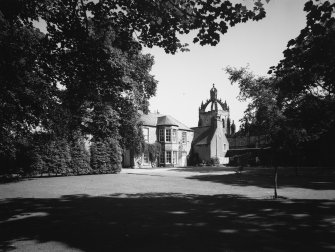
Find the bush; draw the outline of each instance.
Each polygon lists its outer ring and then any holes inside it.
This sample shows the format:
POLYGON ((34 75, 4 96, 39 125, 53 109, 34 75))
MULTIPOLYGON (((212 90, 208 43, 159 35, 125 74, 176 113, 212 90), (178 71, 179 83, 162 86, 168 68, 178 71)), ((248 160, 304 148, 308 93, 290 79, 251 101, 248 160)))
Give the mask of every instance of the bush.
POLYGON ((187 160, 187 165, 190 166, 194 166, 199 165, 202 161, 199 156, 199 154, 194 151, 193 147, 192 145, 190 152, 190 153, 187 160))
POLYGON ((108 149, 110 161, 110 172, 113 173, 118 173, 121 171, 122 163, 122 149, 120 146, 119 141, 116 140, 112 138, 108 140, 108 149))
POLYGON ((153 166, 155 163, 157 166, 159 155, 160 157, 161 149, 161 144, 157 142, 156 142, 152 144, 146 144, 145 148, 149 155, 149 160, 153 166))
POLYGON ((209 165, 213 166, 217 166, 220 165, 220 162, 218 157, 212 157, 209 162, 209 165))
POLYGON ((86 150, 84 139, 81 135, 75 135, 71 141, 65 138, 56 138, 44 133, 38 133, 33 136, 30 141, 26 140, 16 144, 14 155, 9 157, 4 155, 0 156, 0 160, 5 168, 0 169, 1 175, 12 174, 17 174, 27 176, 34 176, 46 174, 51 175, 71 175, 111 173, 117 173, 121 171, 122 155, 122 150, 119 144, 119 141, 112 138, 108 138, 93 141, 90 151, 86 150))
POLYGON ((121 171, 122 154, 122 150, 117 140, 110 138, 108 139, 97 139, 92 143, 91 148, 91 166, 94 173, 117 173, 121 171))
POLYGON ((71 163, 70 165, 71 169, 71 173, 75 175, 89 174, 93 172, 92 171, 90 164, 90 154, 85 148, 85 144, 83 138, 78 138, 74 140, 73 139, 71 146, 71 163))
POLYGON ((71 161, 70 145, 68 144, 67 140, 63 138, 59 138, 48 140, 46 136, 40 136, 35 139, 35 143, 33 148, 32 163, 31 167, 26 175, 34 175, 47 173, 50 175, 66 175, 71 173, 70 163, 71 161))

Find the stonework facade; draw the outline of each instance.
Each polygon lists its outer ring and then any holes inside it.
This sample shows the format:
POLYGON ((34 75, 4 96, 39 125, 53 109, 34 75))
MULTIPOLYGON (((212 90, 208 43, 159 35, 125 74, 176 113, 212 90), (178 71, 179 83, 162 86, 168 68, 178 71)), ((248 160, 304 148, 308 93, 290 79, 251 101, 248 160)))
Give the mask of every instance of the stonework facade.
POLYGON ((214 158, 218 159, 220 164, 226 164, 229 160, 225 156, 229 148, 229 144, 227 137, 235 133, 235 126, 233 122, 231 125, 230 118, 229 107, 226 102, 222 102, 222 100, 217 98, 217 91, 213 83, 213 87, 210 91, 210 99, 200 105, 199 112, 199 116, 198 127, 190 128, 169 115, 163 115, 156 113, 141 114, 141 118, 143 134, 146 143, 150 144, 159 143, 161 148, 161 153, 159 159, 155 162, 149 162, 149 153, 145 152, 140 156, 135 158, 131 151, 127 150, 124 154, 124 167, 143 168, 150 168, 157 165, 164 167, 185 167, 192 147, 192 152, 196 153, 201 161, 207 162, 214 158), (209 104, 211 103, 210 110, 206 111, 209 104))
POLYGON ((226 137, 235 133, 235 124, 230 122, 230 116, 229 107, 226 102, 224 102, 220 99, 217 98, 217 90, 213 83, 213 87, 210 91, 210 98, 204 104, 202 101, 199 111, 199 116, 198 127, 193 127, 194 133, 194 138, 192 144, 193 152, 197 154, 200 160, 207 162, 214 158, 218 159, 220 164, 226 164, 230 161, 225 156, 229 148, 229 143, 226 137), (209 104, 211 103, 210 110, 206 111, 209 104))
POLYGON ((190 151, 193 138, 193 130, 169 115, 162 115, 158 113, 149 113, 147 114, 142 114, 140 119, 142 123, 143 134, 145 142, 149 144, 158 143, 161 145, 161 151, 159 159, 155 162, 149 162, 149 153, 145 151, 141 156, 135 158, 131 151, 127 150, 124 155, 124 167, 143 168, 150 168, 157 165, 163 167, 183 167, 187 166, 187 156, 190 151))

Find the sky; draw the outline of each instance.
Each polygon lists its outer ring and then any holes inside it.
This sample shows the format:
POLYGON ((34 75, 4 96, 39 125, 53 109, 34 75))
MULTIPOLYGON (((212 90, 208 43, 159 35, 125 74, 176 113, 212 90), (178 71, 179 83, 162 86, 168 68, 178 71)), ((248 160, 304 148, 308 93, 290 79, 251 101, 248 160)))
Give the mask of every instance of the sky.
POLYGON ((156 96, 150 99, 150 111, 170 115, 190 127, 198 126, 198 109, 202 101, 210 98, 210 90, 214 82, 218 92, 218 98, 226 101, 230 108, 230 117, 239 127, 239 119, 243 118, 243 113, 247 106, 247 102, 240 102, 237 98, 239 91, 237 85, 231 85, 224 70, 225 66, 244 67, 248 64, 250 70, 259 76, 266 76, 270 66, 276 65, 283 57, 283 53, 289 40, 297 37, 306 24, 306 14, 303 10, 305 0, 271 0, 265 7, 267 14, 263 20, 256 22, 251 21, 237 25, 229 29, 227 33, 221 37, 220 43, 216 47, 196 45, 192 43, 192 33, 182 37, 182 42, 189 43, 190 52, 179 52, 174 55, 166 54, 162 48, 144 48, 144 53, 150 53, 155 57, 155 63, 151 71, 158 83, 156 96))

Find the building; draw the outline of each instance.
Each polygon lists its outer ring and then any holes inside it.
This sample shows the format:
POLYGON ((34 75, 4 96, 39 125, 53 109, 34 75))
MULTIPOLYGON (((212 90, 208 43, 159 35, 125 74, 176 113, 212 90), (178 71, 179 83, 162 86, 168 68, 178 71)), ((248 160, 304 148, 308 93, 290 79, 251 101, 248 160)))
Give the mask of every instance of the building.
POLYGON ((124 155, 124 167, 143 168, 150 168, 157 165, 164 167, 172 167, 176 166, 181 167, 187 166, 187 156, 190 151, 193 138, 193 130, 188 127, 171 116, 157 113, 142 114, 140 119, 142 123, 142 127, 144 139, 147 144, 152 144, 156 143, 160 144, 161 150, 159 159, 155 162, 150 162, 149 158, 149 154, 146 150, 140 157, 135 157, 130 150, 127 150, 124 155))
POLYGON ((230 120, 230 116, 229 107, 226 102, 222 102, 222 100, 217 98, 217 90, 213 83, 213 87, 210 91, 210 98, 204 104, 202 101, 199 111, 199 116, 198 127, 191 128, 194 132, 194 138, 192 144, 192 155, 197 155, 200 160, 205 162, 209 162, 212 158, 218 159, 220 164, 227 164, 229 161, 229 159, 225 157, 227 152, 229 148, 229 143, 226 137, 235 133, 235 126, 234 121, 231 125, 230 120), (211 104, 210 109, 206 111, 209 104, 211 104))
POLYGON ((213 87, 210 91, 210 98, 204 104, 202 101, 199 111, 199 116, 198 127, 189 128, 171 116, 157 113, 151 113, 145 114, 141 113, 140 121, 142 122, 142 128, 145 141, 148 144, 159 143, 161 151, 159 159, 155 162, 150 162, 149 157, 149 152, 145 151, 142 155, 136 158, 130 150, 125 151, 123 163, 124 167, 142 168, 150 168, 157 165, 163 167, 183 167, 187 166, 187 162, 190 155, 197 155, 199 162, 210 162, 212 158, 217 158, 220 164, 227 164, 230 160, 225 156, 230 147, 227 138, 235 133, 235 124, 230 122, 229 106, 220 99, 217 99, 217 90, 213 83, 213 87))

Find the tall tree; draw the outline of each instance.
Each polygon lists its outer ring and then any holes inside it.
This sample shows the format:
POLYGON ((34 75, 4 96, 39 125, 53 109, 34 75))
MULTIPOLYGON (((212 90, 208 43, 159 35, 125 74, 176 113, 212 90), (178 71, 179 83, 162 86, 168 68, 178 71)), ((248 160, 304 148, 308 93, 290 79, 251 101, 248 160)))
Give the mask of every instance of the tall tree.
POLYGON ((304 9, 307 13, 307 20, 306 27, 302 29, 298 37, 289 41, 284 52, 284 59, 276 66, 271 68, 270 72, 278 81, 277 85, 278 89, 278 101, 283 105, 283 109, 295 125, 296 131, 300 131, 303 136, 302 140, 307 143, 318 146, 314 151, 313 156, 318 156, 323 160, 323 164, 328 164, 335 163, 335 160, 330 152, 335 147, 333 140, 335 136, 335 46, 335 19, 334 15, 335 9, 335 3, 327 1, 308 1, 305 5, 304 9))
MULTIPOLYGON (((258 20, 266 16, 261 0, 256 0, 250 10, 241 4, 233 4, 229 1, 207 0, 166 1, 102 0, 98 1, 84 0, 49 0, 43 1, 1 0, 0 4, 1 40, 1 50, 10 56, 1 57, 1 78, 2 88, 1 105, 2 115, 9 114, 12 109, 16 112, 1 126, 1 138, 5 139, 14 135, 15 129, 33 129, 40 125, 46 130, 64 134, 78 131, 88 134, 105 135, 112 132, 114 140, 120 141, 124 148, 135 139, 140 139, 136 120, 139 108, 144 111, 148 110, 148 100, 155 94, 157 82, 149 72, 153 64, 153 57, 141 54, 142 46, 159 46, 169 53, 186 50, 186 46, 180 42, 178 35, 188 33, 193 30, 197 31, 193 43, 216 45, 220 39, 220 34, 225 34, 230 26, 250 20, 258 20), (33 28, 33 21, 42 21, 46 23, 47 34, 41 34, 33 28), (107 116, 101 106, 106 106, 111 115, 107 116), (64 115, 61 127, 58 121, 64 115)), ((2 149, 8 148, 8 144, 3 144, 2 149)))
POLYGON ((290 40, 284 53, 284 59, 280 61, 278 65, 270 68, 271 77, 256 77, 245 68, 238 69, 229 67, 225 68, 232 82, 237 82, 240 88, 240 99, 249 99, 250 103, 245 113, 246 125, 254 130, 265 132, 271 136, 273 152, 278 161, 278 154, 282 153, 300 156, 304 151, 304 157, 312 161, 311 156, 322 160, 315 164, 327 165, 335 163, 333 156, 330 152, 334 149, 335 125, 335 48, 335 19, 334 14, 335 4, 328 1, 307 1, 304 9, 307 13, 307 23, 305 28, 301 30, 300 35, 295 39, 290 40), (313 150, 310 156, 309 149, 313 150))
POLYGON ((40 126, 42 121, 46 120, 51 108, 57 105, 54 95, 56 91, 55 84, 48 64, 46 60, 47 52, 44 47, 45 41, 45 36, 40 32, 31 26, 25 26, 18 21, 10 18, 10 14, 0 12, 0 51, 1 53, 0 62, 0 132, 1 140, 0 153, 8 155, 11 150, 15 150, 15 140, 23 137, 30 133, 33 128, 40 126))

